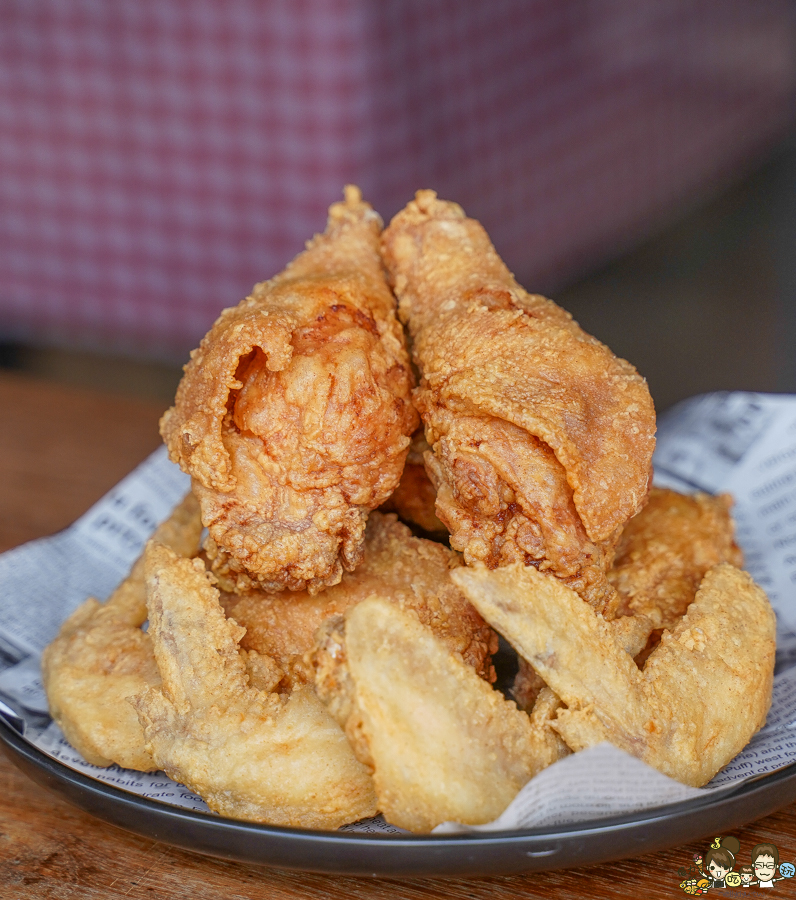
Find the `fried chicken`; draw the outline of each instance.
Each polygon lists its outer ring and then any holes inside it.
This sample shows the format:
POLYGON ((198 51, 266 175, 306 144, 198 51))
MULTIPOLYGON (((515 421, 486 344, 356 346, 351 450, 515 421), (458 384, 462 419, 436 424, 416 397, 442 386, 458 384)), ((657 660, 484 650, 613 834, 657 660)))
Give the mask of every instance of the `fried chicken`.
MULTIPOLYGON (((646 506, 626 525, 620 537, 613 566, 607 575, 621 597, 614 622, 616 638, 640 666, 657 644, 662 630, 674 628, 693 601, 702 578, 711 567, 723 562, 739 567, 743 565, 743 553, 734 541, 734 525, 730 513, 733 499, 728 495, 711 496, 701 493, 686 495, 667 489, 652 487, 646 506)), ((519 669, 511 692, 521 709, 531 710, 544 682, 529 663, 520 658, 519 669)))
POLYGON ((388 822, 421 834, 448 820, 477 825, 498 817, 531 776, 568 752, 548 724, 543 710, 534 721, 483 680, 425 626, 399 606, 380 596, 373 596, 351 609, 328 633, 317 651, 317 690, 345 731, 359 759, 372 767, 378 804, 388 822))
POLYGON ((339 582, 343 569, 351 571, 360 563, 366 516, 390 495, 400 478, 412 434, 419 421, 410 401, 412 378, 403 336, 377 249, 382 222, 355 187, 347 187, 344 201, 330 207, 327 231, 308 242, 307 249, 272 280, 256 285, 251 295, 234 308, 224 310, 187 365, 172 408, 164 415, 160 428, 172 459, 190 474, 210 536, 205 545, 214 570, 226 587, 316 591, 339 582))
POLYGON ((372 780, 366 767, 357 761, 342 731, 309 686, 284 695, 254 687, 238 645, 243 629, 225 617, 201 560, 182 559, 162 545, 150 541, 147 550, 147 595, 151 638, 163 687, 149 687, 134 700, 153 759, 168 775, 199 794, 213 810, 225 816, 283 826, 333 829, 377 812, 372 780))
POLYGON ((436 514, 451 532, 451 546, 463 552, 467 563, 483 562, 492 568, 518 562, 554 573, 597 609, 611 615, 618 599, 606 576, 621 527, 643 506, 649 487, 656 414, 645 382, 630 365, 580 329, 569 314, 545 298, 527 294, 511 276, 479 222, 466 218, 459 205, 438 200, 433 191, 420 191, 383 233, 382 253, 399 301, 399 314, 410 330, 414 360, 423 378, 413 397, 432 449, 424 459, 437 491, 436 514))
MULTIPOLYGON (((646 652, 650 641, 650 637, 654 630, 652 621, 644 615, 625 615, 608 621, 614 640, 624 649, 627 654, 638 662, 642 653, 646 652)), ((511 688, 511 695, 520 708, 530 713, 535 710, 540 697, 544 694, 544 702, 548 705, 555 700, 560 706, 560 700, 546 685, 544 681, 529 662, 519 655, 518 662, 518 670, 511 688)))
POLYGON ((424 455, 430 448, 421 429, 414 435, 400 482, 393 493, 380 508, 383 512, 395 512, 402 520, 439 540, 448 539, 448 530, 435 514, 436 491, 427 474, 424 461, 424 455))
POLYGON ((692 604, 671 631, 667 631, 641 671, 617 639, 612 622, 606 622, 561 581, 520 564, 496 570, 460 568, 451 576, 489 623, 504 635, 564 704, 551 724, 574 752, 607 739, 667 775, 692 786, 704 785, 745 746, 754 733, 763 725, 771 700, 775 647, 775 616, 766 596, 748 574, 724 562, 706 572, 692 604))
POLYGON ((621 596, 620 615, 644 615, 651 619, 655 629, 672 628, 684 614, 706 572, 719 563, 728 562, 738 567, 743 565, 743 553, 734 541, 734 525, 730 513, 733 499, 728 495, 712 496, 705 494, 684 495, 668 489, 652 488, 646 507, 628 523, 621 536, 609 578, 621 596))
MULTIPOLYGON (((158 768, 146 747, 138 718, 128 699, 147 687, 161 684, 148 633, 141 630, 147 616, 143 554, 129 573, 104 604, 90 597, 64 622, 56 639, 45 648, 42 657, 42 678, 52 716, 72 746, 90 763, 104 767, 115 763, 124 768, 148 771, 158 768)), ((155 533, 154 538, 186 557, 198 552, 201 527, 197 501, 190 493, 155 533)))
POLYGON ((451 581, 449 571, 461 564, 459 556, 440 544, 413 536, 408 528, 396 520, 395 515, 373 512, 369 518, 365 535, 363 563, 352 573, 344 573, 341 582, 317 595, 251 592, 240 594, 221 593, 221 602, 227 615, 246 629, 241 646, 272 658, 284 673, 283 686, 290 687, 313 682, 314 675, 310 661, 304 656, 313 648, 317 631, 327 619, 341 614, 373 594, 384 596, 429 626, 450 651, 457 654, 483 678, 494 679, 490 655, 497 650, 497 637, 451 581))

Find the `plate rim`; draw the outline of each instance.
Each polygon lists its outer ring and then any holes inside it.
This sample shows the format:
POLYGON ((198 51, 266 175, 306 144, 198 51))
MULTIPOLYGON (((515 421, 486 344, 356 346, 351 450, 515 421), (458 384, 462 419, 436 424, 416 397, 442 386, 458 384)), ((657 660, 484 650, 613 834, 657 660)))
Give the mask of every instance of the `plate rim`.
POLYGON ((769 795, 781 781, 791 786, 762 810, 751 808, 748 816, 735 817, 735 826, 764 816, 796 799, 796 762, 768 774, 744 782, 715 799, 708 796, 658 806, 639 812, 550 827, 438 835, 388 834, 302 829, 248 822, 178 806, 145 797, 101 781, 72 768, 42 751, 0 716, 0 741, 8 757, 28 776, 94 816, 138 834, 146 833, 113 813, 131 811, 135 820, 149 816, 153 823, 187 826, 190 831, 224 837, 218 848, 171 835, 157 835, 165 843, 205 855, 252 864, 307 871, 384 876, 408 875, 482 875, 572 867, 637 856, 695 839, 713 831, 706 825, 684 830, 675 840, 650 837, 613 848, 611 838, 649 827, 655 833, 684 818, 715 820, 724 808, 737 811, 746 799, 769 795), (329 856, 329 851, 384 850, 389 848, 402 856, 375 870, 369 858, 353 865, 349 859, 337 861, 329 856), (257 847, 273 841, 283 853, 289 844, 294 857, 264 858, 226 846, 231 836, 248 837, 257 847), (477 852, 496 851, 503 861, 498 869, 492 860, 462 859, 458 852, 465 850, 477 852), (301 860, 301 851, 314 850, 318 859, 301 860), (602 851, 590 852, 589 843, 604 847, 602 851), (405 866, 407 854, 415 862, 411 869, 405 866), (430 856, 418 865, 417 853, 430 856), (567 848, 574 851, 575 861, 565 852, 567 848), (112 812, 97 806, 111 805, 112 812))

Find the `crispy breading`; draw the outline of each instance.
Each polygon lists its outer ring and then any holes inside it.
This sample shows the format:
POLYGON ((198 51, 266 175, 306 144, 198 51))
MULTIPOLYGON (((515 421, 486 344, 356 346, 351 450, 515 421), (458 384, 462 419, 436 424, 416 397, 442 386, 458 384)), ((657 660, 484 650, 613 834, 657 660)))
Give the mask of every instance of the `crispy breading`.
POLYGON ((161 431, 172 459, 190 474, 211 537, 206 546, 215 572, 230 586, 316 591, 339 581, 343 570, 352 570, 361 560, 363 535, 368 512, 383 502, 399 482, 410 440, 419 421, 410 401, 412 378, 403 333, 395 315, 395 302, 386 282, 378 251, 381 219, 350 185, 343 201, 330 207, 327 231, 308 242, 307 249, 272 280, 256 285, 251 295, 234 308, 224 310, 187 365, 172 408, 162 418, 161 431))
MULTIPOLYGON (((140 629, 147 617, 143 554, 129 573, 104 604, 90 597, 64 622, 58 636, 42 653, 42 676, 51 714, 72 746, 90 763, 104 767, 115 763, 125 768, 147 771, 158 768, 145 746, 142 728, 128 698, 147 687, 161 684, 148 634, 140 629)), ((190 493, 155 533, 154 538, 186 557, 197 552, 202 528, 196 499, 190 493)))
POLYGON ((579 328, 570 315, 545 298, 526 293, 511 276, 479 222, 466 218, 459 205, 438 200, 433 191, 420 191, 384 232, 381 250, 399 300, 399 314, 410 330, 414 360, 423 378, 413 397, 432 449, 425 459, 437 492, 436 513, 451 532, 451 546, 463 552, 468 563, 482 561, 491 567, 518 562, 533 564, 567 582, 597 609, 611 613, 617 596, 605 576, 620 529, 641 507, 648 492, 656 417, 646 384, 632 366, 579 328))
POLYGON ((308 593, 272 594, 253 592, 242 594, 221 593, 221 601, 226 613, 247 629, 240 646, 272 657, 284 672, 286 686, 311 683, 314 678, 311 665, 304 655, 313 648, 317 629, 329 618, 343 613, 372 594, 379 594, 413 613, 424 624, 428 625, 450 650, 459 654, 480 676, 494 679, 490 656, 497 648, 497 637, 449 578, 451 569, 461 564, 459 556, 440 544, 413 536, 408 528, 396 520, 396 515, 373 512, 369 519, 365 535, 363 563, 352 573, 345 573, 340 583, 314 596, 308 593))
POLYGON ((244 630, 225 617, 201 560, 182 559, 162 545, 150 542, 147 551, 149 629, 163 686, 148 688, 134 700, 153 759, 168 775, 202 796, 210 808, 223 815, 246 820, 293 827, 331 829, 376 813, 372 780, 366 767, 357 761, 343 733, 309 686, 285 695, 262 691, 252 685, 237 645, 244 630))
MULTIPOLYGON (((626 615, 609 621, 614 638, 625 651, 634 659, 645 650, 654 628, 650 619, 642 615, 626 615)), ((518 670, 511 688, 511 694, 519 707, 530 713, 534 709, 538 699, 543 691, 549 691, 543 680, 530 663, 518 656, 518 670)))
POLYGON ((430 448, 425 438, 423 431, 419 430, 413 437, 401 480, 393 493, 380 508, 383 512, 396 512, 403 521, 416 526, 435 539, 447 539, 448 530, 435 514, 436 491, 425 469, 424 456, 430 448))
POLYGON ((670 776, 695 787, 706 783, 747 744, 752 735, 763 725, 771 700, 775 647, 775 616, 765 595, 748 574, 724 562, 708 571, 684 617, 662 639, 641 670, 616 639, 611 626, 561 582, 530 567, 512 566, 490 572, 482 566, 477 569, 460 569, 451 576, 485 618, 511 642, 567 707, 559 710, 552 725, 574 751, 607 740, 670 776))
POLYGON ((492 820, 506 808, 521 787, 538 771, 567 752, 548 726, 543 711, 534 722, 477 675, 414 617, 386 599, 374 596, 353 607, 339 622, 330 642, 321 643, 318 653, 318 691, 344 726, 357 755, 371 766, 380 809, 389 822, 415 832, 425 833, 446 820, 478 825, 492 820))
POLYGON ((651 619, 655 629, 672 628, 684 614, 706 572, 719 563, 728 562, 739 568, 743 563, 743 553, 734 541, 734 525, 730 513, 732 498, 727 494, 712 496, 702 493, 687 496, 668 489, 653 488, 645 508, 627 524, 620 538, 614 563, 608 577, 621 596, 619 615, 645 615, 651 619))

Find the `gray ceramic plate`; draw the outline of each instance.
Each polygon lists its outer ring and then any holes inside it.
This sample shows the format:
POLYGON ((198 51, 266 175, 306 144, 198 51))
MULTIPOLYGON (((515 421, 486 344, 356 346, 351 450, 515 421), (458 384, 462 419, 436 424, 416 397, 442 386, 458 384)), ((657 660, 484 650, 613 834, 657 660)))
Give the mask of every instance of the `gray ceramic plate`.
POLYGON ((593 821, 559 828, 443 836, 367 835, 353 833, 309 831, 251 824, 188 810, 149 800, 95 780, 54 761, 27 741, 0 716, 0 741, 8 757, 37 783, 51 789, 80 808, 118 827, 191 851, 240 862, 314 872, 382 876, 476 876, 584 866, 643 854, 730 831, 796 800, 796 764, 743 785, 738 790, 715 801, 708 799, 665 806, 640 814, 593 821))

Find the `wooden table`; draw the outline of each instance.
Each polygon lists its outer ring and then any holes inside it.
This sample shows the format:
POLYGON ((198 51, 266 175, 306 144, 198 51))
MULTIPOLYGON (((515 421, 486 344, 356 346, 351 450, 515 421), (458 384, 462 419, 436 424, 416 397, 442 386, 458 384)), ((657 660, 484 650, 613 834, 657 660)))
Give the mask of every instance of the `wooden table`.
MULTIPOLYGON (((28 780, 0 754, 0 898, 139 898, 173 900, 320 898, 354 900, 377 897, 498 899, 554 896, 558 898, 684 897, 677 871, 690 863, 694 851, 705 853, 710 840, 680 846, 661 853, 587 869, 479 879, 370 879, 285 872, 209 859, 119 830, 83 813, 28 780)), ((0 378, 0 551, 65 527, 158 445, 157 422, 162 409, 122 397, 80 391, 5 373, 0 378)), ((733 833, 740 839, 742 859, 747 860, 754 843, 774 842, 782 860, 796 860, 796 804, 733 833)), ((774 896, 793 896, 796 883, 777 882, 774 896)))

